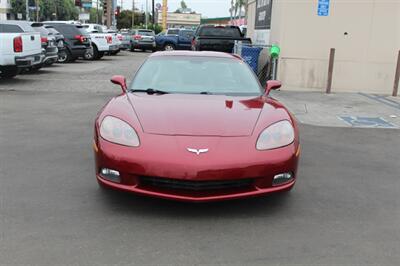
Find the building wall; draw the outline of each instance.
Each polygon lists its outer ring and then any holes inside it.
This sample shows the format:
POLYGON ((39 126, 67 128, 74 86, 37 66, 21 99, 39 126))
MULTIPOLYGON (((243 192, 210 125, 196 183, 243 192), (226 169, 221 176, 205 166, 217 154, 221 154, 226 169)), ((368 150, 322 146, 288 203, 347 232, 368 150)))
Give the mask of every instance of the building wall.
POLYGON ((9 10, 11 6, 10 5, 10 0, 0 0, 0 20, 6 20, 7 18, 7 13, 10 13, 10 10, 9 10))
MULTIPOLYGON (((201 14, 197 14, 177 13, 169 13, 171 12, 167 13, 167 26, 170 27, 182 27, 180 26, 187 27, 192 27, 200 25, 201 18, 201 14)), ((162 24, 162 14, 158 15, 158 24, 162 24)))
MULTIPOLYGON (((328 62, 330 48, 336 48, 336 57, 333 84, 333 91, 352 91, 375 92, 387 94, 392 90, 398 50, 400 49, 400 0, 331 0, 330 13, 328 17, 317 17, 317 0, 290 1, 286 0, 275 0, 273 4, 270 42, 278 44, 282 47, 278 76, 286 88, 305 88, 322 90, 326 87, 328 62)), ((255 20, 251 17, 249 11, 249 22, 255 20)))

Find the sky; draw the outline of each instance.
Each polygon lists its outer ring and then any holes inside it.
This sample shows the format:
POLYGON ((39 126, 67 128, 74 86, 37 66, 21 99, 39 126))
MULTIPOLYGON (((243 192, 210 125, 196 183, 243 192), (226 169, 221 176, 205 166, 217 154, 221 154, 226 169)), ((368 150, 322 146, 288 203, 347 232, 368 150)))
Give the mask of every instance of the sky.
MULTIPOLYGON (((230 0, 185 0, 187 6, 198 13, 200 13, 205 17, 225 17, 229 16, 230 0)), ((168 8, 170 12, 174 12, 178 7, 179 9, 181 0, 168 0, 168 8)), ((124 9, 132 9, 132 0, 118 0, 118 5, 121 5, 121 1, 122 1, 122 5, 124 9)), ((135 5, 140 9, 143 7, 145 10, 146 4, 146 0, 135 0, 135 5)), ((162 0, 155 0, 156 5, 158 3, 162 4, 162 0)), ((148 0, 149 5, 149 9, 151 9, 151 0, 148 0)))

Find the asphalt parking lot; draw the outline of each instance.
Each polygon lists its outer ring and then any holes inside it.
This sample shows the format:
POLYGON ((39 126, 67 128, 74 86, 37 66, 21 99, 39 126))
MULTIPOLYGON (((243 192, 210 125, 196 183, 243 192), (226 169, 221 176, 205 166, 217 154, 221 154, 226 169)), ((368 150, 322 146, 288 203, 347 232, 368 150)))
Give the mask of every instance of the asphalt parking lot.
POLYGON ((91 142, 95 115, 111 97, 120 93, 120 89, 108 81, 112 75, 123 74, 130 78, 148 54, 142 53, 123 53, 118 56, 108 57, 98 62, 81 62, 45 69, 37 75, 22 75, 11 81, 0 81, 0 265, 114 265, 118 264, 157 265, 399 265, 400 259, 400 131, 396 129, 371 129, 333 128, 301 125, 302 155, 298 180, 295 189, 288 194, 236 201, 202 204, 191 204, 146 198, 120 193, 105 193, 99 189, 95 178, 91 142))

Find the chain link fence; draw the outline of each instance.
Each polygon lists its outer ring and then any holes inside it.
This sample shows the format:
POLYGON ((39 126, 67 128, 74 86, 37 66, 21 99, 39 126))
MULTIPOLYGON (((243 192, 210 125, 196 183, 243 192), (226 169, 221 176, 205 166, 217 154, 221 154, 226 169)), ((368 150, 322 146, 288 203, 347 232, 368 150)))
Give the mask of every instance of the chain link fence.
POLYGON ((233 53, 238 55, 242 57, 245 62, 247 62, 256 74, 261 84, 265 86, 267 81, 272 79, 276 79, 278 59, 272 59, 269 52, 271 45, 262 46, 258 45, 254 45, 248 44, 244 45, 240 42, 235 42, 234 50, 233 53))

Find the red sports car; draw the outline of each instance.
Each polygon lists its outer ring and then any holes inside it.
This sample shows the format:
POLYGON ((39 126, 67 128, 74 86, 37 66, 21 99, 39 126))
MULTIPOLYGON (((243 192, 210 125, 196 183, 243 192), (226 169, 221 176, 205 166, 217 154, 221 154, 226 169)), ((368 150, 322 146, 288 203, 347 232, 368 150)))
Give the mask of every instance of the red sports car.
POLYGON ((294 118, 282 104, 269 96, 270 90, 280 88, 280 81, 269 81, 265 89, 260 84, 256 76, 247 64, 239 58, 225 53, 207 52, 178 51, 156 53, 150 56, 140 68, 129 86, 123 76, 114 76, 111 81, 121 86, 122 94, 109 101, 100 112, 95 122, 94 147, 96 162, 96 174, 99 184, 104 187, 146 195, 176 200, 199 202, 240 198, 290 190, 295 184, 300 150, 297 124, 294 118))

